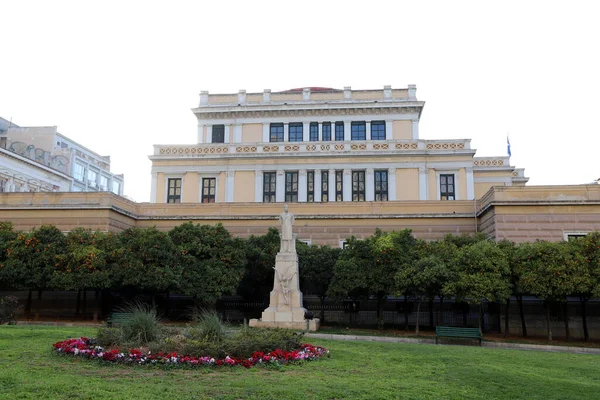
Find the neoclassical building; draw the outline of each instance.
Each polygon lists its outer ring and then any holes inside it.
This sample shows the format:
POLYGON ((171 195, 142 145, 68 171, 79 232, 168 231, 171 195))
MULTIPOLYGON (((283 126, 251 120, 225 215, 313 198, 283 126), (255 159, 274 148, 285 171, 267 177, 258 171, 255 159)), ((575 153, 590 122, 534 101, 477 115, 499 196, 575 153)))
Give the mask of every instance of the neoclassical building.
POLYGON ((336 89, 315 87, 294 89, 273 93, 269 90, 259 93, 210 94, 202 91, 199 107, 192 109, 198 120, 197 145, 155 145, 152 160, 151 203, 320 203, 324 214, 335 213, 338 203, 414 201, 457 201, 478 199, 493 186, 523 186, 527 181, 523 170, 511 166, 507 156, 476 158, 469 139, 443 140, 422 140, 419 136, 419 123, 425 102, 417 100, 415 84, 396 90, 387 85, 382 89, 366 90, 336 89))

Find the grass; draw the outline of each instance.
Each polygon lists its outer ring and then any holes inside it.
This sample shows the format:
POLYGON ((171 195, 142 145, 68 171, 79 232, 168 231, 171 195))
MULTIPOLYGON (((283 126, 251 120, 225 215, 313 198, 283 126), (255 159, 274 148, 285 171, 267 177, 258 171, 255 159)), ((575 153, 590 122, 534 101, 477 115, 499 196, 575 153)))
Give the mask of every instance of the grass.
POLYGON ((443 346, 314 340, 313 344, 323 345, 331 350, 332 358, 300 365, 292 365, 276 370, 257 368, 247 369, 167 369, 113 365, 54 355, 50 348, 54 342, 81 335, 95 336, 95 329, 78 327, 18 326, 0 326, 0 399, 243 399, 487 399, 600 399, 600 356, 563 353, 551 353, 459 346, 443 346))

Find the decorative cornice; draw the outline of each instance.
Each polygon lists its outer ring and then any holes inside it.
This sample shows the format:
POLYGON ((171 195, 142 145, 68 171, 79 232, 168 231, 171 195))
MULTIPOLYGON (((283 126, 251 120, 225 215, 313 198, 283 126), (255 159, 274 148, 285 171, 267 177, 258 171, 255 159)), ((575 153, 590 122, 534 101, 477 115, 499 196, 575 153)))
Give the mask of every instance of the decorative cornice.
POLYGON ((324 108, 306 109, 256 110, 248 109, 232 110, 230 108, 220 111, 216 109, 212 110, 199 109, 193 110, 197 118, 205 120, 214 119, 254 118, 259 119, 280 117, 291 118, 304 116, 321 117, 327 117, 331 116, 340 117, 352 115, 362 115, 366 114, 373 115, 404 114, 420 113, 422 106, 392 107, 386 107, 383 105, 375 107, 339 108, 324 108))

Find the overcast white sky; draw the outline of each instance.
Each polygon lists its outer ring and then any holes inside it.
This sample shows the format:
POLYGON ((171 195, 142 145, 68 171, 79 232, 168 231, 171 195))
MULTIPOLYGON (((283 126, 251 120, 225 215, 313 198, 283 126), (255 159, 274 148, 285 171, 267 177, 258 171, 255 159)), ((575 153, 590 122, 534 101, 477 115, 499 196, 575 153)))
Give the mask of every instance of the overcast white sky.
POLYGON ((60 133, 103 155, 111 155, 113 173, 125 173, 125 194, 137 201, 149 201, 152 144, 196 143, 196 120, 190 109, 198 105, 200 91, 221 92, 279 90, 307 86, 362 89, 382 88, 387 83, 398 89, 416 83, 418 99, 426 101, 419 130, 422 139, 470 138, 478 156, 506 155, 506 134, 510 136, 512 151, 511 165, 525 168, 531 184, 584 184, 599 178, 600 88, 600 3, 593 1, 506 1, 500 2, 468 1, 236 1, 51 1, 3 0, 0 5, 0 115, 22 126, 57 125, 60 133))

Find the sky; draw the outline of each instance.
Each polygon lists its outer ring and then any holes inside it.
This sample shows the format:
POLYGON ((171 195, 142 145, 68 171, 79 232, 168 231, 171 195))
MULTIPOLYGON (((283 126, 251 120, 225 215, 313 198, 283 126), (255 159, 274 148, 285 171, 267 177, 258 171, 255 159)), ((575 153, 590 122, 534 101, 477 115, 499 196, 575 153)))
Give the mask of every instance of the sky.
POLYGON ((112 173, 125 173, 125 195, 138 202, 149 201, 152 144, 189 144, 197 142, 197 121, 190 109, 198 106, 200 90, 216 93, 258 92, 312 86, 358 89, 403 88, 416 83, 418 99, 426 102, 420 121, 421 139, 469 139, 478 156, 506 156, 508 134, 512 149, 511 165, 524 169, 530 185, 591 183, 600 177, 598 165, 600 137, 600 24, 597 20, 600 4, 594 1, 387 1, 147 1, 60 1, 1 0, 0 7, 0 116, 22 126, 57 126, 60 133, 102 155, 110 155, 112 173))

